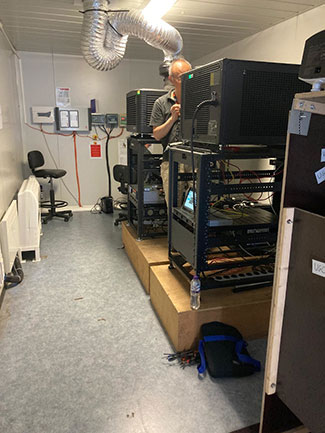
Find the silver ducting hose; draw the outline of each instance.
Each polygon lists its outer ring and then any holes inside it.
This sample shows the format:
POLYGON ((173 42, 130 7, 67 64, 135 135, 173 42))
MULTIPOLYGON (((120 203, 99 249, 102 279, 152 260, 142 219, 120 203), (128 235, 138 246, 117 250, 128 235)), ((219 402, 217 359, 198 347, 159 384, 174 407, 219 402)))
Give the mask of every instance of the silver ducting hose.
POLYGON ((116 67, 124 57, 127 41, 129 35, 142 39, 150 45, 163 51, 165 56, 165 60, 169 60, 176 56, 181 52, 183 45, 182 37, 176 29, 160 19, 150 20, 143 14, 142 10, 133 10, 129 12, 117 12, 109 15, 104 11, 108 10, 108 0, 84 0, 84 18, 82 32, 81 46, 83 55, 86 61, 93 67, 99 70, 104 71, 110 70, 116 67))

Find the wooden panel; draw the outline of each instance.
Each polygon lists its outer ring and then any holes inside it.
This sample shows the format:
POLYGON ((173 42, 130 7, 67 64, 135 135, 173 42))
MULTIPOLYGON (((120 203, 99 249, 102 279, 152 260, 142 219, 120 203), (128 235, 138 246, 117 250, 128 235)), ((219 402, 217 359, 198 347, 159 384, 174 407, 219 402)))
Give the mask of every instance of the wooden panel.
POLYGON ((197 347, 201 325, 205 323, 216 320, 229 324, 238 328, 245 338, 252 339, 264 337, 267 333, 271 300, 271 288, 233 294, 231 288, 202 291, 201 296, 201 307, 197 312, 190 309, 189 284, 177 270, 171 270, 165 265, 151 267, 150 288, 151 301, 160 319, 176 350, 178 351, 197 347))
POLYGON ((318 92, 312 92, 306 93, 296 94, 293 102, 293 109, 301 111, 307 111, 313 113, 325 115, 325 97, 323 91, 318 92))
POLYGON ((150 267, 168 263, 168 251, 167 238, 145 239, 147 240, 137 241, 135 232, 133 228, 129 226, 124 222, 122 225, 122 240, 127 254, 135 270, 147 293, 150 293, 150 267))
MULTIPOLYGON (((151 302, 159 318, 162 325, 169 337, 176 351, 180 351, 186 348, 179 345, 179 318, 178 313, 169 295, 169 290, 173 288, 169 286, 163 287, 160 283, 159 279, 157 275, 156 268, 161 268, 160 267, 153 267, 151 270, 151 291, 150 296, 151 302)), ((174 285, 178 284, 182 285, 180 278, 182 277, 179 275, 179 280, 173 281, 174 285)))
POLYGON ((274 284, 272 303, 270 324, 266 364, 264 389, 267 394, 273 394, 276 390, 275 386, 277 377, 279 355, 284 308, 286 296, 288 274, 290 257, 291 243, 294 215, 294 208, 285 208, 281 213, 278 238, 278 253, 276 257, 274 284))
POLYGON ((324 409, 325 393, 325 377, 324 373, 325 357, 325 278, 312 273, 312 259, 325 263, 325 245, 324 241, 325 225, 325 218, 305 211, 296 210, 292 239, 292 244, 286 302, 284 316, 280 354, 277 393, 283 401, 313 433, 323 433, 325 429, 325 413, 324 409))
POLYGON ((316 114, 312 114, 311 119, 308 137, 292 134, 291 133, 286 158, 288 162, 284 190, 284 198, 283 207, 297 207, 304 210, 325 215, 325 182, 318 184, 316 180, 315 173, 325 165, 321 161, 321 149, 325 147, 324 137, 325 135, 325 116, 316 114))

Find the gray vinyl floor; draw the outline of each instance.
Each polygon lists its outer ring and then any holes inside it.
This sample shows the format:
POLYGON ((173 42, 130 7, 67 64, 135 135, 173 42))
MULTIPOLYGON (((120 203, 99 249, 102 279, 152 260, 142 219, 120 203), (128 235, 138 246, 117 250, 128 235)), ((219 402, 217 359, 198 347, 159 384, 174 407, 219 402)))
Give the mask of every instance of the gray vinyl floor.
MULTIPOLYGON (((92 214, 84 212, 75 214, 71 222, 53 221, 44 227, 42 242, 42 262, 24 264, 25 278, 22 284, 7 291, 0 313, 0 433, 226 433, 258 422, 262 394, 263 372, 247 378, 212 381, 209 377, 199 381, 195 366, 184 370, 176 366, 171 366, 161 357, 172 348, 151 306, 149 297, 145 293, 121 246, 121 228, 113 227, 113 216, 92 214)), ((265 362, 265 340, 250 342, 249 348, 251 355, 265 362)))

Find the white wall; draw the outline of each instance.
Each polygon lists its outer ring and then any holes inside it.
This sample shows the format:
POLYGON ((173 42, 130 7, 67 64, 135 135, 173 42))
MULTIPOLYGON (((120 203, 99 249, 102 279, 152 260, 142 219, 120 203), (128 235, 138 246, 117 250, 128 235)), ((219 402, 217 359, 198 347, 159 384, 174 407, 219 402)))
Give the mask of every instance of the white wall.
POLYGON ((305 40, 309 37, 325 28, 325 6, 323 5, 312 10, 270 28, 247 38, 241 41, 198 59, 193 63, 200 65, 225 57, 247 60, 268 61, 300 64, 304 47, 305 40))
POLYGON ((22 145, 20 124, 18 94, 17 90, 15 66, 15 57, 8 45, 2 33, 0 33, 0 103, 2 114, 2 129, 0 129, 0 219, 1 219, 22 182, 23 149, 22 145))
MULTIPOLYGON (((88 107, 91 99, 95 98, 99 103, 98 112, 115 113, 126 113, 126 92, 136 88, 162 88, 162 80, 159 76, 158 69, 160 62, 125 60, 115 69, 109 72, 100 72, 93 69, 79 56, 54 55, 25 52, 21 54, 22 58, 27 117, 28 123, 31 123, 30 106, 55 106, 55 87, 71 87, 71 106, 83 106, 88 107)), ((107 180, 105 160, 91 160, 89 156, 89 147, 90 139, 77 137, 79 173, 81 188, 81 200, 83 205, 93 205, 99 197, 107 195, 107 180)), ((77 196, 77 189, 75 177, 74 151, 72 137, 47 136, 46 138, 59 167, 66 170, 67 174, 64 179, 70 189, 77 196)), ((46 148, 42 134, 24 126, 24 141, 27 152, 31 150, 39 150, 43 152, 46 163, 45 167, 54 168, 53 162, 46 148)), ((110 141, 110 158, 111 168, 118 162, 118 139, 110 141)), ((71 204, 76 204, 60 182, 56 180, 57 190, 57 197, 67 201, 71 204)), ((117 183, 113 183, 113 196, 118 197, 117 183)), ((54 126, 48 125, 43 128, 50 132, 54 132, 54 126)), ((129 134, 125 132, 122 138, 129 134)))

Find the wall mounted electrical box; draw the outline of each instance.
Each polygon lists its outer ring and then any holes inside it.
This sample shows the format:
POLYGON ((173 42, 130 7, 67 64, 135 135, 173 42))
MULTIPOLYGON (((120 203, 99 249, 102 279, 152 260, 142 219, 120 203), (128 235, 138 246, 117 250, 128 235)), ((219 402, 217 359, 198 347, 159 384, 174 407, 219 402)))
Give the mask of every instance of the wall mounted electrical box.
POLYGON ((127 125, 127 115, 124 113, 119 115, 119 127, 122 128, 126 127, 127 125))
POLYGON ((55 116, 56 130, 62 132, 70 132, 74 131, 79 132, 89 132, 91 129, 92 121, 91 116, 91 112, 90 108, 78 107, 80 108, 67 108, 55 107, 55 116))
POLYGON ((118 114, 107 114, 107 127, 111 129, 116 128, 117 128, 119 123, 118 114))
POLYGON ((119 118, 118 114, 110 114, 92 113, 91 115, 92 121, 92 125, 97 126, 104 126, 111 129, 113 128, 117 128, 119 125, 119 118))
POLYGON ((33 107, 31 108, 32 114, 32 123, 37 124, 53 124, 54 122, 54 108, 52 107, 33 107))
POLYGON ((107 122, 107 114, 93 113, 91 115, 92 121, 92 125, 97 126, 106 126, 107 122))

